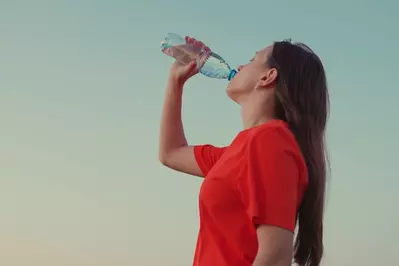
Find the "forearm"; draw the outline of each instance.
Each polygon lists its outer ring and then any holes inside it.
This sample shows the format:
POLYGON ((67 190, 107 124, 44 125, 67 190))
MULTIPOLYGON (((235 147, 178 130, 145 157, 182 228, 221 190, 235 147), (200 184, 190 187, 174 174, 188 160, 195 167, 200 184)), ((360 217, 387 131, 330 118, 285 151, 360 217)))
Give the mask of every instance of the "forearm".
POLYGON ((159 156, 161 160, 166 157, 168 153, 174 150, 183 146, 187 145, 187 141, 185 137, 182 121, 181 108, 182 110, 182 97, 183 85, 174 80, 171 77, 168 81, 165 96, 161 120, 159 142, 159 156))

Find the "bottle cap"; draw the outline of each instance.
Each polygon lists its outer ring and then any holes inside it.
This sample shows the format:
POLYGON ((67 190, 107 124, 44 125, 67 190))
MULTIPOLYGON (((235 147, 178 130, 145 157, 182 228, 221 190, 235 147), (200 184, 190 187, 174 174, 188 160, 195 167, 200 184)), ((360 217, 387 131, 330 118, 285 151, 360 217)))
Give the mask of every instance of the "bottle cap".
POLYGON ((237 73, 237 71, 233 69, 230 73, 228 77, 228 79, 229 81, 234 78, 234 77, 237 73))

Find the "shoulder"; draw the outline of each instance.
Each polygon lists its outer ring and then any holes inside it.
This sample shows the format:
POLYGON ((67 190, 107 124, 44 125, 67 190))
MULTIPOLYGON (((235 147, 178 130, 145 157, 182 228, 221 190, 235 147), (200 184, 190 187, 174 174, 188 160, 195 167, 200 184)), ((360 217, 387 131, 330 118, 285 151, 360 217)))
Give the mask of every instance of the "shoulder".
POLYGON ((267 146, 270 148, 280 149, 284 150, 289 149, 297 149, 298 147, 295 137, 289 128, 288 124, 281 120, 273 120, 254 128, 248 133, 247 140, 247 145, 250 147, 254 145, 259 146, 267 146))
POLYGON ((258 161, 265 165, 276 164, 286 167, 289 165, 294 166, 302 173, 306 175, 307 169, 303 155, 294 135, 289 128, 288 124, 280 120, 274 120, 265 124, 255 128, 249 133, 246 145, 247 155, 248 159, 254 163, 258 161))

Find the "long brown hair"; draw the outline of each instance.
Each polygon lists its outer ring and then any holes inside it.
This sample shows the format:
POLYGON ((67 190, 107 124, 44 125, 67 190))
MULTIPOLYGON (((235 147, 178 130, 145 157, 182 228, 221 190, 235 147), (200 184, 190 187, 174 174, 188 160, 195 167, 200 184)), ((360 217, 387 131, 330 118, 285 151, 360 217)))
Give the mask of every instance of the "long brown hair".
POLYGON ((319 266, 323 253, 323 218, 325 197, 326 179, 328 163, 325 145, 325 132, 329 109, 329 99, 325 71, 320 59, 310 48, 303 44, 299 43, 294 44, 288 41, 275 42, 272 53, 267 62, 268 67, 276 68, 278 73, 276 84, 276 118, 286 121, 294 134, 299 145, 308 168, 309 185, 299 209, 297 218, 298 230, 294 245, 294 258, 296 263, 301 266, 319 266))

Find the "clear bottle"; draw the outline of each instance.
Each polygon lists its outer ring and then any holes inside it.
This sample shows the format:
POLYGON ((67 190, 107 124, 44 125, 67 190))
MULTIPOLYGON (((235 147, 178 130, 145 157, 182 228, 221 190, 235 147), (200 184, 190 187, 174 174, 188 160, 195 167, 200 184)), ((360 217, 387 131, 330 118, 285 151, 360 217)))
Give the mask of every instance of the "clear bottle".
POLYGON ((211 51, 207 51, 201 47, 188 43, 187 43, 185 38, 177 34, 173 33, 168 33, 161 44, 161 51, 165 54, 169 56, 173 57, 178 61, 186 65, 195 60, 200 73, 210 78, 225 79, 231 80, 237 72, 236 70, 232 69, 228 64, 222 57, 215 53, 211 51))

